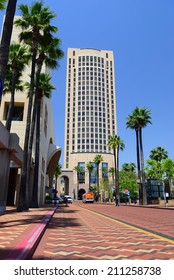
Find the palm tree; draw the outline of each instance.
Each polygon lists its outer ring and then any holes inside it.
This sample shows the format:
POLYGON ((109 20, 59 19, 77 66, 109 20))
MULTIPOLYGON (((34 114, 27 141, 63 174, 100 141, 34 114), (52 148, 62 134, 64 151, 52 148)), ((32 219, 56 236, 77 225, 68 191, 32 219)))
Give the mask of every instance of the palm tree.
POLYGON ((0 0, 0 10, 4 10, 5 8, 5 3, 8 1, 6 0, 0 0))
POLYGON ((91 173, 93 172, 94 168, 94 166, 92 162, 90 161, 89 161, 86 166, 87 170, 89 174, 89 189, 90 191, 91 181, 91 173))
MULTIPOLYGON (((13 76, 11 68, 7 65, 6 73, 5 75, 4 84, 3 95, 8 94, 6 93, 12 92, 12 74, 13 76)), ((16 78, 15 91, 21 91, 21 93, 24 89, 23 81, 19 78, 21 78, 21 73, 18 73, 19 75, 18 74, 16 78)))
POLYGON ((136 136, 137 156, 138 176, 138 177, 140 181, 139 191, 140 199, 140 204, 147 204, 146 188, 145 183, 144 163, 143 145, 142 138, 142 128, 146 127, 149 124, 151 124, 151 111, 144 107, 142 108, 136 107, 130 115, 128 115, 126 124, 127 128, 130 128, 135 130, 136 132, 136 136), (140 173, 141 171, 141 175, 140 177, 140 173), (142 179, 141 177, 142 175, 142 179), (142 188, 141 186, 142 184, 142 188))
MULTIPOLYGON (((36 151, 35 155, 36 157, 35 162, 34 183, 34 187, 33 185, 34 189, 38 183, 39 161, 40 129, 40 112, 38 112, 38 110, 40 111, 40 106, 42 97, 41 95, 39 96, 40 89, 39 88, 40 79, 42 67, 44 62, 45 62, 46 67, 49 68, 53 69, 57 67, 58 67, 58 62, 57 60, 63 57, 63 53, 60 49, 59 47, 60 41, 58 38, 53 38, 51 34, 50 33, 46 34, 44 33, 42 37, 42 39, 39 45, 38 52, 37 64, 36 79, 35 96, 33 112, 32 116, 32 120, 30 136, 29 148, 28 153, 27 174, 27 188, 29 188, 30 182, 30 175, 29 177, 31 164, 32 154, 32 150, 34 135, 34 131, 35 125, 36 115, 38 115, 37 120, 37 128, 39 131, 36 130, 37 135, 36 140, 36 151)), ((55 89, 52 86, 52 90, 55 89)))
POLYGON ((174 178, 174 161, 172 159, 166 158, 163 162, 164 172, 165 170, 165 176, 169 183, 169 190, 171 193, 172 181, 174 178))
POLYGON ((95 156, 94 161, 95 163, 96 161, 97 167, 97 196, 99 199, 99 166, 100 164, 103 160, 103 158, 101 154, 99 154, 95 156))
POLYGON ((122 166, 122 170, 129 172, 132 171, 130 172, 135 172, 136 166, 134 163, 124 163, 122 166))
MULTIPOLYGON (((8 4, 7 5, 5 18, 3 28, 0 46, 0 82, 1 84, 0 89, 1 87, 0 96, 0 104, 1 102, 1 97, 4 80, 5 75, 7 66, 8 60, 9 51, 11 38, 13 26, 13 22, 16 8, 17 0, 8 0, 8 4)), ((4 9, 4 5, 6 1, 2 0, 0 2, 0 9, 4 9)))
POLYGON ((56 192, 57 190, 57 180, 62 171, 62 166, 58 161, 56 168, 54 175, 55 175, 56 180, 55 187, 56 192))
POLYGON ((80 173, 82 173, 84 171, 82 167, 80 166, 76 166, 72 169, 77 173, 77 195, 76 196, 78 200, 79 186, 79 179, 80 173))
POLYGON ((126 124, 126 128, 130 128, 135 130, 136 136, 136 147, 137 163, 137 169, 139 184, 139 201, 143 200, 142 199, 142 195, 141 180, 142 182, 141 177, 141 173, 140 162, 139 141, 139 128, 136 121, 135 121, 133 113, 129 115, 128 115, 126 124))
POLYGON ((109 146, 113 149, 114 157, 114 161, 115 177, 115 194, 118 195, 119 193, 119 152, 120 150, 123 151, 125 147, 124 143, 119 136, 115 135, 111 135, 109 138, 108 142, 108 146, 109 146))
MULTIPOLYGON (((36 121, 37 119, 36 126, 36 135, 35 154, 35 159, 34 178, 32 196, 32 201, 31 206, 34 207, 38 207, 38 178, 39 168, 40 148, 40 117, 41 105, 43 97, 50 98, 51 94, 52 91, 56 89, 54 87, 50 82, 51 78, 49 74, 41 73, 40 75, 40 79, 38 93, 38 101, 37 112, 36 121)), ((31 154, 28 158, 28 161, 31 167, 31 154)), ((27 172, 27 179, 31 179, 30 178, 27 172)), ((34 136, 34 131, 33 134, 34 136)))
POLYGON ((30 88, 29 100, 28 105, 27 120, 25 134, 24 149, 23 158, 23 162, 21 174, 21 180, 19 194, 19 198, 18 203, 17 210, 20 211, 28 210, 29 206, 28 195, 28 190, 26 186, 27 167, 28 155, 28 147, 30 131, 31 116, 33 99, 34 83, 35 71, 36 59, 38 51, 39 43, 43 35, 44 31, 50 32, 52 31, 56 32, 57 30, 56 26, 51 26, 50 23, 53 18, 55 18, 55 14, 49 10, 49 7, 43 7, 43 2, 35 2, 30 8, 26 5, 19 5, 19 9, 22 13, 22 17, 15 21, 16 26, 22 29, 20 36, 20 41, 24 42, 31 47, 32 57, 31 69, 30 88))
POLYGON ((115 173, 115 168, 114 167, 110 167, 109 171, 108 171, 111 175, 112 176, 113 186, 115 185, 115 175, 114 177, 115 173))
MULTIPOLYGON (((14 107, 14 101, 16 85, 17 81, 18 83, 18 89, 23 90, 23 86, 19 88, 19 80, 22 75, 22 73, 24 70, 29 61, 30 57, 30 55, 28 52, 27 48, 18 44, 12 44, 10 47, 9 58, 7 68, 8 74, 7 72, 7 77, 8 79, 10 74, 11 77, 11 81, 9 81, 9 88, 11 88, 11 99, 8 111, 6 123, 6 127, 8 131, 10 131, 14 107)), ((6 85, 7 87, 7 82, 6 85)))
POLYGON ((150 159, 154 160, 159 161, 161 162, 163 159, 167 159, 168 157, 168 152, 162 147, 159 146, 155 148, 150 151, 150 159))

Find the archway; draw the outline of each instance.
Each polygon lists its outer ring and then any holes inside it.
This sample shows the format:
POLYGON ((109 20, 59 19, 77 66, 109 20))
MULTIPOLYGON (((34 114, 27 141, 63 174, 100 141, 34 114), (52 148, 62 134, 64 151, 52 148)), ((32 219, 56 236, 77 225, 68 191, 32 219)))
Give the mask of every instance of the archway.
POLYGON ((69 195, 69 178, 66 176, 61 176, 60 178, 59 191, 60 195, 69 195))
POLYGON ((78 200, 82 200, 82 195, 87 192, 83 189, 80 189, 78 193, 78 200))
MULTIPOLYGON (((52 188, 52 184, 54 175, 58 161, 59 161, 61 154, 61 148, 60 148, 55 145, 54 144, 49 144, 47 160, 47 172, 49 179, 49 187, 52 188)), ((50 143, 51 143, 52 140, 50 138, 50 143)))

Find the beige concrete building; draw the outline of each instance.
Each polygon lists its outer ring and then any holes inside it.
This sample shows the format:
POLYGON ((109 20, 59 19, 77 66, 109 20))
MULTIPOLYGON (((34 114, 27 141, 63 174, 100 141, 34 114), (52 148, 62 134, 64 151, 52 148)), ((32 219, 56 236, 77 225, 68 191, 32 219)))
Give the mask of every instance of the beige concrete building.
MULTIPOLYGON (((41 126, 40 158, 39 171, 39 204, 43 204, 45 200, 45 187, 52 188, 52 181, 56 166, 61 154, 61 149, 55 145, 54 130, 52 111, 52 100, 44 97, 42 101, 41 110, 41 120, 40 118, 41 126)), ((16 133, 19 138, 19 146, 23 149, 24 145, 26 122, 27 117, 28 103, 27 92, 26 90, 23 92, 15 92, 15 101, 11 133, 16 133)), ((6 120, 11 94, 7 94, 3 96, 0 109, 0 120, 4 125, 6 120)), ((9 179, 9 182, 13 182, 13 186, 8 186, 8 188, 15 188, 15 192, 16 194, 19 185, 20 177, 20 171, 21 165, 16 167, 13 161, 10 163, 11 169, 10 167, 11 172, 13 168, 17 168, 17 178, 14 180, 9 179)), ((18 42, 18 38, 19 30, 14 27, 11 42, 18 42)), ((23 78, 23 82, 29 81, 30 70, 30 66, 28 66, 25 71, 23 78)), ((1 129, 0 140, 4 137, 4 130, 1 129)), ((3 163, 0 152, 0 165, 3 166, 3 163)), ((33 145, 33 160, 34 158, 34 152, 35 148, 33 145)), ((44 68, 42 72, 46 72, 48 70, 44 68)), ((4 183, 3 188, 7 188, 4 183)), ((15 202, 15 193, 13 199, 15 202)), ((4 205, 4 198, 3 203, 4 205)))
MULTIPOLYGON (((82 196, 80 195, 89 189, 89 175, 86 171, 86 165, 89 161, 93 162, 94 158, 97 154, 101 154, 103 157, 103 161, 100 165, 100 179, 105 172, 105 176, 109 176, 108 172, 109 168, 114 166, 113 161, 113 153, 107 145, 109 135, 117 134, 116 113, 116 98, 114 72, 114 59, 112 51, 91 49, 86 49, 68 48, 67 62, 66 95, 65 133, 64 152, 64 171, 72 170, 76 166, 81 166, 84 171, 79 177, 80 184, 79 187, 79 194, 77 194, 77 174, 74 173, 74 177, 73 182, 70 183, 69 194, 71 195, 75 193, 77 198, 82 196)), ((91 184, 96 184, 96 177, 94 173, 91 179, 91 184)))

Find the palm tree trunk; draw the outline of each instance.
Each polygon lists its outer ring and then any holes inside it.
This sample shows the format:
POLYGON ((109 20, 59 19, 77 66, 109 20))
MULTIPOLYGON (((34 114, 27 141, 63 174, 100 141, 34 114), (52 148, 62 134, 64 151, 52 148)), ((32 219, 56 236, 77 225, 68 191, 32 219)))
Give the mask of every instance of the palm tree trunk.
POLYGON ((145 179, 144 164, 144 156, 143 152, 142 137, 142 129, 141 127, 139 131, 140 137, 140 148, 141 164, 142 180, 142 185, 143 201, 143 205, 146 205, 147 203, 146 187, 145 179))
POLYGON ((113 172, 112 177, 113 185, 114 187, 115 179, 114 177, 115 177, 113 172))
POLYGON ((15 88, 15 83, 16 77, 15 73, 13 73, 12 80, 12 86, 11 97, 10 104, 8 110, 7 118, 5 128, 6 126, 6 128, 10 133, 11 127, 12 119, 14 108, 14 104, 15 88))
POLYGON ((57 192, 57 181, 58 177, 56 175, 55 177, 55 189, 57 192))
POLYGON ((78 200, 79 186, 79 176, 77 171, 77 194, 76 199, 78 200))
POLYGON ((119 146, 117 149, 117 193, 119 196, 119 146))
POLYGON ((90 191, 91 181, 91 172, 89 172, 89 189, 90 191))
POLYGON ((113 153, 114 151, 114 161, 115 175, 115 196, 118 195, 117 188, 118 190, 117 185, 117 164, 116 160, 117 162, 116 155, 116 150, 114 149, 113 153))
MULTIPOLYGON (((9 50, 12 32, 13 26, 13 22, 16 8, 17 0, 9 0, 7 5, 5 18, 3 28, 1 40, 0 49, 0 79, 2 82, 3 84, 4 80, 5 74, 8 60, 9 50)), ((0 97, 0 105, 1 103, 1 95, 0 97)))
POLYGON ((25 134, 24 150, 23 155, 23 163, 21 173, 21 179, 20 183, 19 196, 17 208, 17 211, 27 211, 29 208, 29 195, 28 193, 29 191, 26 186, 26 181, 27 173, 31 171, 28 170, 32 167, 29 167, 29 169, 27 169, 28 155, 28 147, 30 132, 31 119, 32 105, 33 100, 34 82, 35 68, 36 62, 36 58, 37 52, 36 48, 33 48, 32 63, 31 70, 30 89, 29 100, 28 105, 27 120, 25 134))
POLYGON ((33 187, 32 198, 32 207, 36 207, 36 209, 39 205, 38 204, 38 185, 39 173, 39 169, 40 151, 40 106, 41 106, 40 102, 38 102, 37 115, 36 132, 36 141, 35 156, 35 160, 34 177, 33 187))
MULTIPOLYGON (((35 120, 37 120, 36 131, 36 139, 35 158, 34 178, 32 197, 32 199, 31 203, 32 207, 38 207, 38 178, 39 168, 40 148, 40 112, 41 100, 39 100, 39 89, 40 75, 42 67, 43 62, 42 62, 37 65, 36 81, 35 100, 34 109, 33 107, 32 125, 30 138, 30 144, 29 148, 30 156, 28 162, 30 161, 30 165, 31 165, 32 153, 32 149, 34 134, 35 120), (37 114, 37 119, 36 117, 37 114)), ((28 188, 29 186, 29 182, 30 178, 27 173, 28 181, 27 179, 28 188)))
POLYGON ((138 182, 139 194, 139 204, 142 205, 143 203, 142 186, 141 173, 140 164, 140 160, 139 145, 139 133, 138 129, 135 130, 136 134, 136 143, 137 159, 137 166, 138 176, 139 184, 138 182))
POLYGON ((29 142, 28 153, 27 167, 26 182, 26 186, 29 191, 30 185, 30 177, 32 161, 32 151, 34 136, 35 131, 36 117, 38 104, 37 99, 35 94, 35 97, 33 109, 31 125, 31 129, 29 142))
POLYGON ((97 191, 98 201, 99 199, 99 163, 97 163, 97 191))
MULTIPOLYGON (((42 66, 43 65, 39 65, 38 69, 37 70, 36 79, 36 83, 35 96, 33 109, 32 116, 31 129, 30 134, 30 138, 28 150, 28 154, 27 169, 27 178, 26 182, 27 188, 29 191, 30 183, 30 176, 31 170, 32 152, 33 144, 35 128, 35 124, 37 120, 37 114, 38 114, 37 110, 41 108, 38 107, 40 106, 39 101, 39 86, 40 74, 42 66)), ((33 199, 32 197, 31 206, 34 207, 35 207, 33 203, 33 199)), ((35 168, 38 163, 36 161, 35 163, 35 168)), ((37 142, 37 135, 36 137, 36 144, 37 142)), ((36 129, 36 134, 37 132, 37 127, 36 129)), ((40 121, 40 117, 39 115, 39 119, 40 121)), ((39 129, 40 131, 40 126, 39 129)), ((34 189, 34 184, 33 187, 34 189)))

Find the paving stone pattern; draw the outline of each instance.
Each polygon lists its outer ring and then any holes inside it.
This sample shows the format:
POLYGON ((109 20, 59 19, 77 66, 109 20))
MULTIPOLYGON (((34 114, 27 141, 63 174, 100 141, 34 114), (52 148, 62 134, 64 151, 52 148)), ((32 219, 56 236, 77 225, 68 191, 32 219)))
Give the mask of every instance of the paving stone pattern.
MULTIPOLYGON (((54 207, 45 207, 37 209, 31 209, 27 212, 16 212, 16 209, 13 207, 7 207, 8 209, 4 215, 0 215, 0 260, 11 259, 17 259, 20 254, 22 250, 26 252, 26 237, 32 233, 37 233, 33 230, 40 225, 42 226, 44 220, 47 216, 48 211, 53 211, 54 207), (23 248, 19 245, 23 242, 23 248), (12 254, 16 258, 11 258, 12 254)), ((31 242, 31 246, 29 250, 33 250, 35 244, 31 242)), ((30 255, 30 251, 25 253, 27 256, 30 255)))
POLYGON ((33 259, 77 260, 93 260, 121 260, 125 259, 138 260, 151 260, 155 259, 174 260, 174 211, 170 210, 157 209, 123 206, 115 207, 114 205, 74 203, 68 207, 62 206, 58 207, 46 231, 33 256, 33 259))

